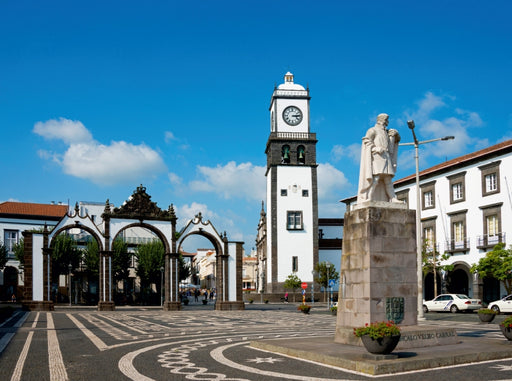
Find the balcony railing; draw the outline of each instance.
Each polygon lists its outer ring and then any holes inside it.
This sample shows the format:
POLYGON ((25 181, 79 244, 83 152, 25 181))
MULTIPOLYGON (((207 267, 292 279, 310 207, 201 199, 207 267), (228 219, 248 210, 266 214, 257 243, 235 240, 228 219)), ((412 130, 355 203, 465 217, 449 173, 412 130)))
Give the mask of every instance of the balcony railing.
POLYGON ((316 133, 300 132, 272 132, 270 135, 270 139, 301 139, 316 140, 316 133))
POLYGON ((493 247, 497 244, 500 243, 506 243, 505 234, 506 233, 497 233, 499 234, 491 235, 486 235, 478 236, 477 239, 477 248, 482 249, 493 247))
POLYGON ((469 238, 466 238, 462 240, 450 240, 446 242, 446 251, 451 252, 455 252, 468 251, 470 246, 470 242, 469 238))

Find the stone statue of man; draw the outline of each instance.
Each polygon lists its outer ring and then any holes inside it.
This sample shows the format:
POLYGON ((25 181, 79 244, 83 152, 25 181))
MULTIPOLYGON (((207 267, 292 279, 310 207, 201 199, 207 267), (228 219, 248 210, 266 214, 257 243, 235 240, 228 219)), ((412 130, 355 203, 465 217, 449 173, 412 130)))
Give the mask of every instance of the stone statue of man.
POLYGON ((358 190, 357 203, 368 201, 400 202, 396 197, 391 180, 396 172, 398 144, 401 138, 397 130, 391 129, 387 129, 389 122, 389 116, 384 113, 378 115, 376 124, 368 130, 362 140, 359 186, 358 190))

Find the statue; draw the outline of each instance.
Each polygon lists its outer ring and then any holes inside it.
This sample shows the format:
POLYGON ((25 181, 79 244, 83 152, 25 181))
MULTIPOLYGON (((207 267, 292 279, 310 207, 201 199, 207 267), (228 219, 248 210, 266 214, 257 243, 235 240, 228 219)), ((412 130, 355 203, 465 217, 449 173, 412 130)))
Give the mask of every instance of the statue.
POLYGON ((398 144, 400 140, 400 136, 397 130, 393 129, 387 129, 389 122, 389 116, 384 113, 378 115, 376 124, 368 130, 366 134, 362 139, 359 185, 357 199, 357 204, 367 201, 401 202, 396 197, 391 180, 396 173, 398 144))

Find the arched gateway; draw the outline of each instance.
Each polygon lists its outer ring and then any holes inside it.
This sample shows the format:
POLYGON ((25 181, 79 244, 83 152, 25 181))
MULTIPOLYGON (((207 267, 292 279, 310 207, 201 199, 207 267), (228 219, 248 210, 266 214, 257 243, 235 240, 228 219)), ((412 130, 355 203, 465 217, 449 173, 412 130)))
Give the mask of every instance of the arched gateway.
POLYGON ((215 310, 235 310, 245 309, 242 297, 242 270, 243 242, 229 242, 225 233, 221 237, 209 221, 203 223, 201 212, 183 228, 177 240, 176 227, 177 218, 172 203, 166 211, 161 210, 146 192, 146 188, 141 185, 121 207, 112 209, 108 199, 102 216, 103 222, 97 226, 89 215, 81 216, 77 205, 74 212, 66 214, 50 233, 45 227, 43 233, 24 232, 25 252, 25 289, 23 305, 26 310, 53 310, 53 302, 51 298, 51 267, 52 241, 61 232, 77 228, 87 231, 97 241, 100 252, 99 277, 99 297, 98 310, 114 310, 112 271, 112 263, 113 243, 117 236, 125 230, 134 227, 140 227, 150 230, 161 240, 165 250, 164 267, 165 277, 163 310, 180 310, 178 268, 179 248, 184 240, 191 235, 200 235, 207 238, 216 249, 217 295, 215 310))

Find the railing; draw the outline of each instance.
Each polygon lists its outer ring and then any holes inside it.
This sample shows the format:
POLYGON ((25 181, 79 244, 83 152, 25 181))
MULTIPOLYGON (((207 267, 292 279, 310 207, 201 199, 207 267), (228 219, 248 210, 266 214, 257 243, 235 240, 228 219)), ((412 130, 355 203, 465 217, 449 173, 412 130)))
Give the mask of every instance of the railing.
POLYGON ((505 234, 506 233, 497 233, 499 234, 491 235, 486 235, 478 236, 477 239, 477 248, 483 248, 494 247, 496 244, 501 243, 506 243, 505 234))
POLYGON ((303 139, 316 140, 316 133, 298 132, 272 132, 270 135, 270 139, 303 139))
POLYGON ((454 240, 451 240, 446 242, 446 251, 451 252, 465 251, 469 250, 470 245, 470 241, 468 237, 463 240, 458 241, 454 240))

